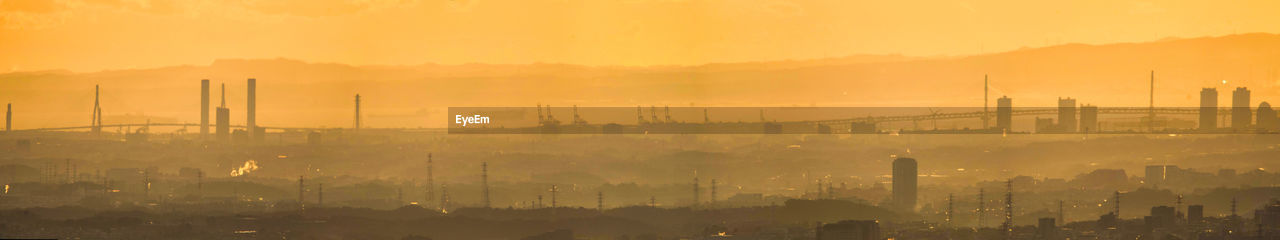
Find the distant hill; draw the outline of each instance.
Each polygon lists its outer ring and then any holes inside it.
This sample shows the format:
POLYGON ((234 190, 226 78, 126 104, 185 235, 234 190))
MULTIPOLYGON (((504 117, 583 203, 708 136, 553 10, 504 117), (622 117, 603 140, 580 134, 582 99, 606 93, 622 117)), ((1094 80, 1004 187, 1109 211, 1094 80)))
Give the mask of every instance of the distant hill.
POLYGON ((232 110, 233 124, 243 123, 245 78, 259 79, 259 125, 316 126, 345 127, 351 125, 353 95, 362 94, 367 127, 442 127, 446 106, 531 106, 535 104, 597 106, 669 105, 674 106, 981 106, 983 75, 991 76, 992 101, 1003 94, 1013 98, 1016 106, 1052 106, 1057 97, 1076 97, 1080 102, 1104 106, 1146 106, 1149 74, 1154 70, 1156 81, 1155 98, 1159 106, 1197 106, 1200 87, 1219 87, 1220 104, 1230 104, 1230 90, 1243 85, 1253 90, 1253 106, 1262 100, 1280 101, 1280 35, 1259 33, 1213 37, 1163 40, 1155 42, 1096 45, 1071 44, 982 55, 950 57, 859 56, 829 59, 715 64, 692 66, 618 67, 553 64, 501 65, 488 64, 389 66, 359 66, 280 59, 222 59, 205 66, 181 66, 82 73, 51 71, 0 74, 0 100, 15 103, 15 129, 88 124, 94 83, 103 85, 102 103, 107 120, 138 119, 138 115, 198 123, 199 79, 210 79, 214 81, 213 105, 218 105, 218 83, 227 83, 227 104, 232 110))

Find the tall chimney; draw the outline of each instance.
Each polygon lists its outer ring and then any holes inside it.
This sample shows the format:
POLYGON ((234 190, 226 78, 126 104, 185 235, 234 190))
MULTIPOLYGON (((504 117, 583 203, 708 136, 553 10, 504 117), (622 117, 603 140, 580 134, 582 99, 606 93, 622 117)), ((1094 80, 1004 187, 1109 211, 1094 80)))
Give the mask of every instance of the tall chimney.
POLYGON ((257 130, 255 118, 256 118, 256 79, 250 77, 247 81, 247 101, 246 114, 247 118, 246 125, 247 136, 251 139, 257 139, 257 130))
POLYGON ((216 123, 215 129, 217 142, 226 143, 230 142, 230 138, 229 109, 225 105, 225 83, 222 86, 222 93, 221 104, 216 110, 216 123))
POLYGON ((8 103, 6 108, 6 112, 5 123, 6 123, 5 128, 6 132, 10 132, 12 131, 11 120, 12 114, 11 107, 12 103, 8 103))
POLYGON ((210 83, 208 79, 202 79, 201 82, 201 111, 200 140, 208 140, 209 130, 209 121, 210 91, 210 83))
POLYGON ((358 132, 360 128, 361 124, 360 120, 360 95, 356 93, 355 98, 355 111, 354 126, 354 130, 358 132))

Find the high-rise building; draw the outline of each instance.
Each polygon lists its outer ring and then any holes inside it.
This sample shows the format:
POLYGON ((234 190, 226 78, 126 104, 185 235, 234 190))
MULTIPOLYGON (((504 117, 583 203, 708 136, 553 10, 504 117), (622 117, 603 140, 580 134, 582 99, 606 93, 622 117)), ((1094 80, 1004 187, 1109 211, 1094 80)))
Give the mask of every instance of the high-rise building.
POLYGON ((1258 234, 1259 239, 1276 239, 1277 232, 1280 232, 1280 201, 1272 200, 1272 201, 1262 206, 1258 209, 1254 211, 1255 220, 1259 227, 1258 229, 1264 231, 1258 234))
POLYGON ((911 158, 897 158, 893 163, 892 188, 893 201, 897 208, 904 211, 913 212, 915 208, 917 200, 917 182, 918 166, 916 160, 911 158))
POLYGON ((1276 130, 1280 127, 1280 123, 1277 119, 1277 114, 1275 110, 1266 102, 1262 102, 1259 106, 1257 112, 1257 117, 1256 124, 1258 129, 1269 130, 1276 130))
POLYGON ((1203 88, 1200 94, 1199 125, 1199 130, 1211 130, 1217 128, 1216 122, 1218 102, 1218 94, 1216 88, 1203 88))
POLYGON ((1147 222, 1148 226, 1154 228, 1169 227, 1173 227, 1176 222, 1176 212, 1174 207, 1166 206, 1156 206, 1151 208, 1150 215, 1146 217, 1144 222, 1147 222))
POLYGON ((1057 239, 1058 231, 1055 218, 1039 218, 1037 227, 1035 232, 1036 238, 1034 239, 1057 239))
POLYGON ((1078 128, 1078 124, 1076 116, 1076 100, 1071 98, 1058 98, 1058 129, 1062 132, 1076 132, 1078 128))
POLYGON ((1080 123, 1079 130, 1082 132, 1100 132, 1100 126, 1097 121, 1098 107, 1091 105, 1081 105, 1080 110, 1080 123))
POLYGON ((210 88, 210 81, 207 79, 203 79, 201 82, 201 111, 200 140, 208 140, 209 134, 209 124, 210 88))
POLYGON ((1189 205, 1187 211, 1187 220, 1189 224, 1197 224, 1202 222, 1204 218, 1203 217, 1203 205, 1189 205))
POLYGON ((877 220, 848 220, 835 223, 820 225, 816 231, 816 240, 882 240, 877 220))
POLYGON ((1238 87, 1233 93, 1231 121, 1231 128, 1238 130, 1248 129, 1252 119, 1252 113, 1250 107, 1250 91, 1244 87, 1238 87))
POLYGON ((246 131, 249 136, 249 139, 254 140, 258 139, 256 121, 256 79, 250 77, 247 81, 247 94, 246 117, 247 117, 246 124, 246 131))
POLYGON ((997 129, 1001 129, 1001 130, 1006 132, 1011 131, 1012 111, 1012 99, 1005 96, 1003 96, 997 100, 996 121, 997 121, 996 125, 997 129))

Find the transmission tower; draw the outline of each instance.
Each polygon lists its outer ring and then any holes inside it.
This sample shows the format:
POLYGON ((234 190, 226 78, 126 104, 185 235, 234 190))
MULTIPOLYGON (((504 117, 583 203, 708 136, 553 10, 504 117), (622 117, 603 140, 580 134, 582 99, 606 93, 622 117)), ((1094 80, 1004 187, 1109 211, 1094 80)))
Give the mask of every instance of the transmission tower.
POLYGON ((487 161, 482 164, 482 180, 483 194, 482 198, 483 202, 485 208, 491 208, 490 193, 488 182, 487 167, 487 161))

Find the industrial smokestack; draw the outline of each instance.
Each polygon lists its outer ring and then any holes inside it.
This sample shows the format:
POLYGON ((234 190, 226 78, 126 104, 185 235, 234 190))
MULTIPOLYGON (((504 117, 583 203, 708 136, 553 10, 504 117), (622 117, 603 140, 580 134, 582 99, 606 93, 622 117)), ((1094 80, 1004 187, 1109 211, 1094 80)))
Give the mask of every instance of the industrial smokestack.
POLYGON ((360 118, 360 95, 356 93, 355 98, 355 111, 354 126, 354 130, 358 131, 361 125, 360 118))
POLYGON ((246 125, 246 129, 249 139, 257 139, 257 134, 256 119, 256 79, 250 77, 247 81, 247 99, 246 114, 247 118, 246 125))
POLYGON ((222 84, 222 89, 221 106, 216 109, 216 124, 215 128, 217 141, 219 142, 226 143, 230 142, 229 109, 226 108, 225 103, 225 84, 222 84))
POLYGON ((12 113, 11 108, 12 103, 8 103, 6 107, 6 113, 5 124, 6 122, 5 128, 6 132, 10 132, 12 131, 11 122, 12 113))
POLYGON ((200 140, 208 140, 209 130, 209 121, 210 91, 210 83, 208 79, 202 79, 201 82, 201 111, 200 140))

